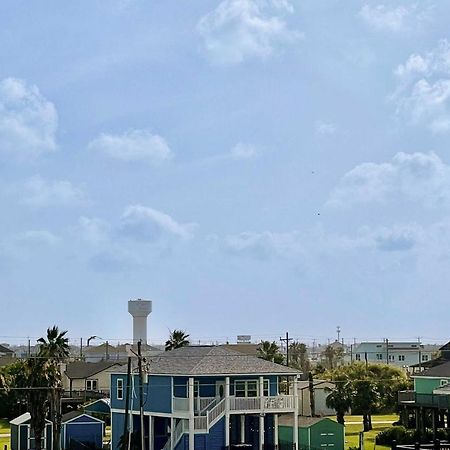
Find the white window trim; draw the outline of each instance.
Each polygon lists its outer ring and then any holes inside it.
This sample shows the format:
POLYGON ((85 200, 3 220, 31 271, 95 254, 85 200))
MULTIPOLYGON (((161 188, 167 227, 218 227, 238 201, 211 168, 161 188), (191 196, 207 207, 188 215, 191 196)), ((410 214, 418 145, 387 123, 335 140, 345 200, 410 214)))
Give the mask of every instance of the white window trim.
POLYGON ((98 379, 86 379, 86 390, 89 391, 97 391, 98 389, 98 379), (91 387, 89 389, 88 387, 88 383, 91 384, 91 387), (95 389, 93 388, 92 384, 95 384, 95 389))
MULTIPOLYGON (((256 383, 257 390, 257 394, 256 397, 259 397, 259 380, 257 379, 245 379, 240 380, 238 379, 234 381, 234 393, 236 398, 236 384, 239 383, 244 383, 245 385, 245 394, 244 396, 239 398, 256 398, 254 397, 249 397, 248 394, 248 383, 256 383)), ((270 381, 269 379, 265 379, 263 380, 264 386, 264 396, 271 396, 270 395, 270 381), (267 391, 267 395, 266 394, 267 391)))
POLYGON ((123 378, 117 378, 116 383, 116 396, 117 400, 123 400, 123 386, 124 386, 123 382, 123 378), (121 396, 119 396, 119 391, 121 391, 121 396), (119 381, 120 383, 120 389, 119 386, 119 381))

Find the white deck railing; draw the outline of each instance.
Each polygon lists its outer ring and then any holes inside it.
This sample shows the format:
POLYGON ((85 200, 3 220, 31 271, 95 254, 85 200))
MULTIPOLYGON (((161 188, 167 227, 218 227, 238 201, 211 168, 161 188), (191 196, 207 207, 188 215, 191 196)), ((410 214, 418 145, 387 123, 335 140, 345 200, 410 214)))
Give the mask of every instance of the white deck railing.
POLYGON ((282 411, 288 409, 294 409, 294 396, 280 395, 282 396, 258 397, 230 397, 230 411, 254 411, 258 410, 277 411, 282 411))

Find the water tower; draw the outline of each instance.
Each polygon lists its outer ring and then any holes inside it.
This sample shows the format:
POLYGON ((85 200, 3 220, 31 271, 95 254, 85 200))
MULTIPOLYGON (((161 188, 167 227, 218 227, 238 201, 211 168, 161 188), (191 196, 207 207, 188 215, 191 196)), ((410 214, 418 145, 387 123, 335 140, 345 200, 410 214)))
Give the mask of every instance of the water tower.
POLYGON ((140 339, 143 344, 147 344, 147 318, 152 311, 152 301, 148 300, 139 299, 135 300, 128 300, 128 311, 133 317, 133 344, 136 344, 140 339))

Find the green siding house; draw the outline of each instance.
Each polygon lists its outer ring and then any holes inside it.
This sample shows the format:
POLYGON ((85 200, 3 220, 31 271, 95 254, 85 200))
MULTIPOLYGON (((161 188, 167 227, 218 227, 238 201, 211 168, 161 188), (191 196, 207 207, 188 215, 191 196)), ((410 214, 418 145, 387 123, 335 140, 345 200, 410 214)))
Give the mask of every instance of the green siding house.
POLYGON ((435 437, 437 428, 449 427, 448 418, 450 414, 450 343, 440 348, 441 356, 435 360, 431 361, 425 370, 414 375, 414 391, 400 391, 398 394, 398 404, 402 407, 404 422, 409 422, 413 417, 415 421, 416 429, 423 435, 425 435, 425 429, 431 426, 435 437))

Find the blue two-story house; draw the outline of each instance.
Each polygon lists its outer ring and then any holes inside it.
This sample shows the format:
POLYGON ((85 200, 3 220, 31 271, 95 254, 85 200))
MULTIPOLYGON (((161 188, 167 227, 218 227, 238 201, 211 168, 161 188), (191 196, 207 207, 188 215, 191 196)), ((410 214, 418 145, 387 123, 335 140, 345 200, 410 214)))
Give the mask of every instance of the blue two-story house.
MULTIPOLYGON (((278 446, 278 420, 280 415, 291 415, 296 429, 298 418, 297 382, 299 375, 298 371, 251 356, 217 346, 193 346, 173 350, 153 358, 146 364, 143 389, 145 447, 149 450, 220 450, 236 446, 256 450, 278 446)), ((140 430, 139 403, 139 377, 134 373, 127 388, 127 374, 112 374, 111 380, 112 450, 118 450, 119 440, 127 428, 131 428, 128 432, 140 430), (130 414, 125 421, 126 410, 130 414), (127 408, 126 401, 127 397, 130 403, 127 408)), ((298 449, 298 440, 295 436, 294 449, 298 449)))

